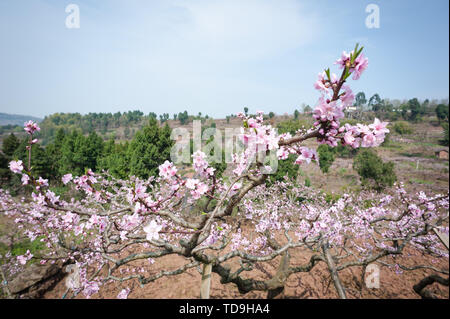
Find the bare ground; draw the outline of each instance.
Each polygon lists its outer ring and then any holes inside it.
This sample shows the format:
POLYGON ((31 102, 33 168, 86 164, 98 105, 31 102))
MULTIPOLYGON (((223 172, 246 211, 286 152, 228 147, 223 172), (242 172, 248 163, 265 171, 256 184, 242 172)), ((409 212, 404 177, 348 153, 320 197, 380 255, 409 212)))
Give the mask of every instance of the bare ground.
MULTIPOLYGON (((360 266, 344 270, 339 273, 346 290, 348 298, 383 299, 402 299, 421 298, 413 291, 413 286, 427 276, 434 273, 430 270, 424 270, 406 271, 399 274, 385 266, 380 268, 380 288, 369 289, 361 282, 362 270, 360 266)), ((200 297, 200 291, 201 275, 198 269, 192 268, 185 273, 175 276, 161 278, 142 287, 135 280, 122 283, 115 282, 106 284, 98 293, 93 295, 92 298, 108 299, 115 298, 122 288, 132 288, 128 298, 150 299, 194 299, 200 297)), ((284 294, 280 298, 307 299, 338 298, 337 294, 325 264, 320 262, 311 272, 292 275, 287 282, 284 294)), ((243 298, 247 299, 260 298, 266 298, 266 292, 251 292, 244 295, 240 294, 238 290, 234 284, 221 285, 219 276, 213 272, 211 286, 211 298, 243 298)), ((172 270, 184 264, 184 258, 177 256, 167 256, 158 260, 152 265, 141 260, 140 265, 145 266, 147 274, 151 275, 163 270, 172 270)), ((246 272, 244 276, 259 279, 268 279, 266 272, 274 274, 278 265, 278 258, 269 263, 260 264, 259 269, 255 269, 250 272, 246 272)), ((414 252, 410 250, 405 252, 412 255, 413 264, 430 264, 441 269, 448 269, 448 259, 439 261, 418 255, 414 256, 414 252)), ((51 291, 47 292, 43 297, 51 299, 62 297, 66 290, 64 279, 51 291)), ((306 263, 311 255, 292 250, 291 265, 298 265, 306 263)), ((449 288, 438 284, 434 284, 427 289, 444 299, 449 297, 449 288)), ((80 293, 76 298, 85 298, 80 293)))

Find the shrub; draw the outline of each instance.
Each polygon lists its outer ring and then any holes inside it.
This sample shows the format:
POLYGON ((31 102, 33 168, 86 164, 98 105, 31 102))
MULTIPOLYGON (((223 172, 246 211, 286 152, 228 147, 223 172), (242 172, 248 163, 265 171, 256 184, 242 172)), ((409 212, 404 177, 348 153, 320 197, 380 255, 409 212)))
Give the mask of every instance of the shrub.
POLYGON ((337 202, 341 197, 339 194, 327 193, 325 195, 325 201, 329 204, 333 204, 337 202))
POLYGON ((449 110, 448 105, 440 104, 436 107, 436 109, 435 110, 437 118, 438 118, 439 122, 443 120, 448 119, 449 110))
POLYGON ((395 132, 401 135, 409 134, 413 133, 413 130, 409 123, 408 123, 404 121, 399 121, 394 123, 393 128, 395 132))
POLYGON ((313 122, 309 119, 300 119, 296 120, 289 120, 281 122, 277 125, 278 133, 283 134, 281 133, 286 133, 288 132, 294 135, 297 131, 303 128, 307 129, 311 127, 312 123, 313 122))
POLYGON ((443 140, 440 142, 444 145, 448 146, 449 144, 449 124, 448 122, 446 123, 442 123, 442 126, 444 130, 443 133, 443 140))
POLYGON ((353 167, 356 170, 360 176, 363 186, 368 186, 378 191, 382 190, 388 186, 392 186, 397 179, 394 170, 394 162, 383 162, 381 158, 371 149, 365 149, 360 151, 354 160, 353 167))
POLYGON ((317 150, 319 157, 319 166, 323 173, 328 173, 330 167, 334 161, 335 158, 333 149, 328 145, 326 144, 321 144, 317 149, 317 150))
POLYGON ((338 157, 345 158, 352 158, 358 153, 358 149, 356 147, 356 149, 349 146, 345 146, 340 143, 342 142, 338 142, 338 146, 334 148, 330 149, 332 150, 336 153, 338 157))
POLYGON ((311 181, 308 176, 305 180, 305 187, 311 187, 311 181))
POLYGON ((385 115, 386 119, 390 121, 397 121, 399 119, 400 115, 400 113, 396 112, 386 112, 385 115))
POLYGON ((299 173, 299 165, 295 165, 296 156, 294 154, 290 154, 287 160, 282 161, 278 161, 278 167, 276 173, 269 176, 269 178, 266 183, 268 185, 272 185, 274 182, 279 181, 284 181, 286 177, 287 178, 292 180, 296 179, 299 173))
POLYGON ((381 146, 385 146, 385 147, 390 145, 391 144, 390 133, 387 133, 385 136, 385 138, 382 144, 381 145, 381 146))

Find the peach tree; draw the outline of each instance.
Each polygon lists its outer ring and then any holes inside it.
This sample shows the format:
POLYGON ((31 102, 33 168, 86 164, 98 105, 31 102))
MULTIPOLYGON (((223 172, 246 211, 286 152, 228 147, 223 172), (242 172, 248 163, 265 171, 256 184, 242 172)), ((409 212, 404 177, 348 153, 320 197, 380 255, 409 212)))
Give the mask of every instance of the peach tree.
MULTIPOLYGON (((321 192, 301 186, 290 180, 265 183, 274 169, 261 158, 270 153, 280 162, 295 155, 295 165, 305 165, 319 160, 316 151, 303 145, 309 139, 334 147, 340 144, 353 148, 379 147, 388 131, 386 123, 375 119, 374 124, 341 125, 345 108, 353 104, 354 95, 348 83, 348 79, 358 80, 369 64, 358 45, 349 53, 344 51, 335 64, 342 70, 339 77, 328 69, 319 74, 314 86, 321 95, 313 112, 314 124, 310 129, 278 135, 276 128, 264 122, 262 111, 253 116, 238 113, 243 123, 239 137, 244 149, 232 155, 231 172, 226 176, 218 176, 205 153, 198 149, 192 156, 192 169, 196 172, 192 178, 183 177, 174 163, 167 160, 159 166, 159 175, 144 180, 134 176, 118 180, 106 172, 96 173, 89 169, 81 176, 64 175, 61 181, 78 194, 70 199, 63 199, 51 190, 47 180, 34 175, 31 162, 12 161, 8 164, 12 172, 21 175, 23 185, 32 185, 31 198, 14 198, 6 190, 0 190, 0 211, 14 220, 31 240, 38 238, 48 246, 45 252, 35 256, 29 252, 19 256, 5 255, 7 275, 12 276, 33 259, 42 264, 60 261, 76 265, 79 277, 69 286, 73 296, 81 293, 88 297, 96 293, 107 283, 116 281, 123 283, 134 280, 142 286, 166 276, 176 276, 192 268, 204 267, 204 273, 213 272, 219 276, 222 284, 233 283, 243 295, 251 291, 266 291, 270 299, 282 292, 291 275, 310 271, 323 262, 340 298, 347 298, 346 290, 339 275, 342 270, 353 267, 367 268, 373 262, 403 271, 425 268, 448 276, 448 269, 439 269, 431 265, 416 265, 404 264, 392 257, 407 256, 404 251, 411 248, 434 258, 448 258, 448 250, 443 250, 435 231, 448 234, 448 195, 408 194, 400 184, 389 195, 366 192, 344 195, 333 203, 327 202, 321 192), (159 258, 171 255, 181 256, 185 262, 181 267, 156 272, 151 269, 159 258), (277 270, 266 279, 256 279, 248 274, 261 263, 278 262, 277 270), (310 256, 305 264, 293 264, 291 258, 293 252, 310 256), (137 266, 136 261, 144 261, 146 266, 137 266), (194 215, 194 209, 202 212, 194 215)), ((31 121, 24 126, 29 136, 28 152, 38 140, 33 135, 40 127, 31 121)), ((117 297, 128 297, 129 289, 123 289, 117 297)))

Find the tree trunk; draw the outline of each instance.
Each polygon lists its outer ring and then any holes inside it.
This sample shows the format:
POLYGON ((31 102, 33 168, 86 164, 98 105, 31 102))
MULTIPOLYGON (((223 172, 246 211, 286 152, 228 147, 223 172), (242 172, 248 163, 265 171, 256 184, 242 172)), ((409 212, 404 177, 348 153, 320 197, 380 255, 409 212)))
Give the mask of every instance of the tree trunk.
POLYGON ((335 264, 331 255, 329 251, 328 243, 324 243, 322 247, 324 254, 325 259, 327 264, 333 281, 338 294, 341 299, 347 299, 346 295, 345 290, 340 280, 335 264))
POLYGON ((212 264, 203 264, 203 269, 201 285, 200 296, 201 299, 209 299, 210 294, 211 276, 212 264))
POLYGON ((268 290, 267 299, 275 299, 275 298, 279 299, 284 298, 284 286, 287 279, 287 275, 286 274, 289 268, 290 260, 290 256, 287 250, 282 256, 277 272, 273 278, 268 281, 268 286, 273 288, 268 290))

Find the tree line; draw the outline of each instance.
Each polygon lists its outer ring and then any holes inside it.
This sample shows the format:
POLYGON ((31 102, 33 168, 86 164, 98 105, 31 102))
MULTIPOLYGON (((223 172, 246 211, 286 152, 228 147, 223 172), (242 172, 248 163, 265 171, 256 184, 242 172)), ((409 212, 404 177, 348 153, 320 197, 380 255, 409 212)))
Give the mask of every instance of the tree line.
MULTIPOLYGON (((435 99, 431 100, 427 99, 421 102, 416 97, 408 100, 392 100, 387 98, 382 99, 378 93, 374 93, 368 100, 364 92, 358 92, 355 96, 355 100, 353 106, 356 107, 355 113, 366 111, 371 111, 375 113, 375 117, 385 120, 394 121, 402 119, 403 120, 417 123, 418 122, 422 121, 424 116, 432 116, 436 115, 440 123, 442 121, 448 119, 448 100, 440 100, 435 99)), ((357 115, 355 118, 359 119, 357 115)))
MULTIPOLYGON (((157 113, 151 112, 146 116, 142 111, 135 110, 135 111, 108 113, 89 113, 85 115, 78 113, 56 113, 45 117, 40 124, 41 129, 39 136, 43 145, 46 145, 55 141, 58 131, 61 129, 68 131, 80 130, 81 134, 88 134, 95 132, 104 136, 110 131, 114 132, 110 137, 114 138, 117 134, 117 128, 124 127, 123 136, 126 139, 133 137, 136 129, 140 128, 151 118, 158 120, 159 117, 160 124, 164 124, 170 119, 170 115, 167 113, 160 114, 158 118, 157 113)), ((173 120, 178 121, 182 125, 188 124, 191 120, 201 120, 203 124, 209 117, 208 115, 202 116, 201 112, 196 115, 191 115, 186 111, 173 114, 173 120)), ((22 129, 19 127, 9 125, 9 126, 0 127, 0 134, 11 131, 17 128, 22 129)))
MULTIPOLYGON (((31 161, 36 174, 50 180, 59 180, 62 175, 69 173, 80 176, 84 174, 88 168, 97 171, 108 170, 114 177, 123 178, 133 175, 143 178, 156 175, 158 166, 170 157, 170 152, 173 142, 170 137, 171 130, 167 123, 161 127, 155 118, 150 117, 147 124, 141 129, 137 131, 132 140, 121 143, 116 143, 113 138, 106 141, 93 130, 86 136, 81 129, 69 131, 59 128, 53 141, 44 147, 39 144, 33 146, 31 154, 31 161)), ((8 137, 4 139, 0 156, 0 182, 2 187, 21 184, 10 172, 7 164, 12 160, 22 160, 25 164, 28 160, 27 156, 27 138, 20 139, 13 132, 8 137)))

